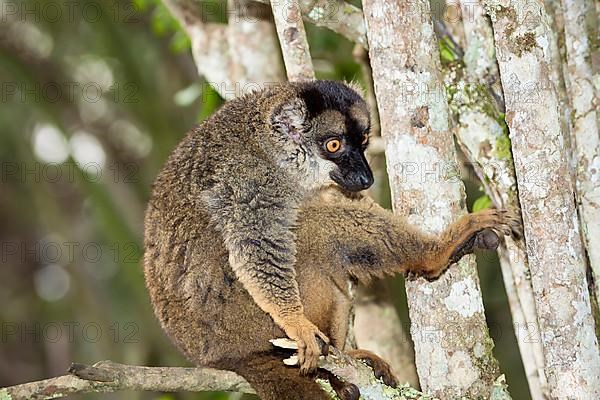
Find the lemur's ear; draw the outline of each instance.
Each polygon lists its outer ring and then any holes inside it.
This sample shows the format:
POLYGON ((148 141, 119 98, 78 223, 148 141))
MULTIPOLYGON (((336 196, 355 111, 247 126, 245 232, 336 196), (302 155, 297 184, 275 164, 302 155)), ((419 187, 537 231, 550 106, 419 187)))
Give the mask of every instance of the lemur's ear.
POLYGON ((305 102, 299 98, 294 98, 276 107, 271 114, 270 121, 272 129, 280 133, 285 137, 289 138, 296 143, 300 143, 303 142, 305 133, 308 129, 308 112, 305 102))

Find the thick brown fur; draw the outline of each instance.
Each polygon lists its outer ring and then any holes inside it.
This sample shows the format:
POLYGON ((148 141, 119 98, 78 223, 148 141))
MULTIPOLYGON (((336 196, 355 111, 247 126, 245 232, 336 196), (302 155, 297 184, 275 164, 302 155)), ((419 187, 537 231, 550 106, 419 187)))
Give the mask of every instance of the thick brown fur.
MULTIPOLYGON (((354 90, 342 83, 329 80, 287 84, 247 95, 230 101, 203 123, 189 132, 172 154, 155 182, 146 215, 146 269, 175 269, 167 277, 155 276, 159 281, 148 283, 159 286, 167 284, 160 279, 183 279, 176 275, 188 276, 190 265, 203 265, 200 256, 211 260, 228 261, 229 280, 241 283, 252 299, 287 335, 298 343, 300 369, 305 373, 314 369, 321 351, 318 339, 326 343, 330 340, 306 315, 301 300, 295 270, 296 241, 293 229, 301 203, 321 188, 334 182, 354 191, 363 190, 372 183, 372 174, 364 155, 368 137, 369 115, 366 103, 354 90), (327 143, 335 138, 340 143, 338 152, 327 151, 327 143)), ((190 287, 187 294, 217 295, 206 291, 204 278, 200 275, 196 287, 190 287)), ((224 273, 202 266, 199 274, 224 273)))
MULTIPOLYGON (((194 199, 179 195, 173 186, 173 192, 164 194, 178 199, 171 220, 155 217, 152 204, 146 219, 146 251, 144 261, 146 281, 157 317, 170 338, 191 361, 198 365, 235 371, 246 378, 264 400, 297 399, 319 400, 328 398, 310 377, 299 374, 297 369, 283 365, 281 356, 268 340, 284 336, 284 332, 255 302, 234 273, 228 259, 228 253, 218 232, 208 217, 200 212, 193 217, 194 199), (176 207, 189 207, 184 213, 176 207)), ((348 329, 349 311, 352 303, 351 286, 356 280, 365 281, 388 274, 407 273, 433 278, 438 276, 454 261, 477 248, 495 248, 498 243, 497 234, 509 234, 520 226, 519 220, 504 211, 490 210, 461 217, 438 237, 426 235, 371 201, 356 195, 352 198, 332 187, 302 204, 294 230, 296 237, 296 278, 306 317, 331 339, 331 344, 343 350, 348 329)), ((358 352, 355 357, 370 359, 383 378, 393 383, 393 378, 376 356, 358 352)), ((191 185, 186 180, 181 185, 191 185)))

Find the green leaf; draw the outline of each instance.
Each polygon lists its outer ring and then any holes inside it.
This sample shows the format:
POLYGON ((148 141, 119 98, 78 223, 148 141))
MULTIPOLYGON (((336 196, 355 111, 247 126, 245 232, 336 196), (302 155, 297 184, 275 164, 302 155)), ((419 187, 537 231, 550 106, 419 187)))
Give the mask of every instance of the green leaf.
POLYGON ((454 44, 446 37, 443 37, 439 42, 439 47, 441 60, 443 64, 451 63, 459 59, 459 58, 456 52, 454 44))
POLYGON ((217 92, 211 87, 209 83, 203 83, 202 103, 198 119, 200 121, 202 121, 210 116, 218 107, 223 101, 217 92))
POLYGON ((491 207, 492 206, 492 202, 490 198, 486 195, 484 195, 480 197, 474 202, 472 209, 473 212, 477 212, 491 207))
POLYGON ((505 160, 511 160, 512 158, 511 147, 511 143, 510 138, 506 135, 499 137, 496 141, 496 146, 494 154, 497 158, 505 160))
POLYGON ((191 48, 191 41, 187 35, 187 34, 181 31, 176 31, 173 36, 170 43, 170 47, 173 52, 177 54, 187 51, 191 48))
POLYGON ((163 394, 161 395, 154 400, 175 400, 175 396, 174 396, 171 394, 163 394))

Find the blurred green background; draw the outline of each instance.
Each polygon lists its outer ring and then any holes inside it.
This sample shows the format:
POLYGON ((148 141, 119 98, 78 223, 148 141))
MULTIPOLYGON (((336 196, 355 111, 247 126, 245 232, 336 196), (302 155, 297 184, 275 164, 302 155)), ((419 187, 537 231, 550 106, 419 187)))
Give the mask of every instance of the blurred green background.
MULTIPOLYGON (((71 362, 92 363, 104 359, 149 366, 180 366, 188 364, 163 335, 147 300, 140 264, 143 214, 151 183, 171 149, 192 125, 211 114, 222 101, 198 76, 189 51, 189 41, 166 10, 157 0, 117 1, 2 1, 0 5, 0 161, 1 165, 0 194, 0 387, 64 374, 71 362)), ((515 399, 529 398, 497 259, 490 253, 478 257, 487 318, 496 347, 495 351, 515 399)), ((352 56, 353 44, 332 32, 306 24, 311 50, 319 78, 362 80, 361 69, 352 56)), ((171 394, 126 392, 113 394, 72 396, 83 399, 236 399, 241 395, 220 393, 183 393, 171 394)), ((402 277, 391 282, 402 318, 407 322, 402 277)), ((465 175, 470 204, 481 195, 478 183, 467 167, 465 175)), ((377 196, 382 204, 390 206, 384 172, 379 172, 377 196)), ((384 161, 376 158, 373 165, 382 167, 384 161)), ((526 340, 524 327, 520 327, 521 340, 526 340)))

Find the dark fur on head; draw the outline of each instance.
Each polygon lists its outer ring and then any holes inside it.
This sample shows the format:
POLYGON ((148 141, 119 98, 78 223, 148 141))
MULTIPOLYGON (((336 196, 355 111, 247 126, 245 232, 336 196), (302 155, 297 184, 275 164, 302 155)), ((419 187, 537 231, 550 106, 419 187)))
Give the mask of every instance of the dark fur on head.
POLYGON ((313 142, 317 144, 317 151, 319 156, 324 159, 333 162, 337 168, 332 169, 329 174, 332 180, 346 190, 351 191, 365 190, 373 184, 373 175, 364 155, 368 142, 368 136, 370 128, 370 117, 367 104, 354 88, 335 81, 313 81, 293 84, 297 89, 297 95, 303 102, 309 119, 315 132, 311 134, 313 142), (331 139, 340 141, 341 145, 340 150, 334 153, 327 151, 326 143, 331 139))
POLYGON ((299 95, 304 101, 307 107, 310 117, 313 118, 319 114, 326 110, 336 110, 342 113, 346 113, 349 108, 355 104, 364 102, 360 95, 352 88, 344 84, 334 81, 323 80, 319 81, 304 82, 296 84, 299 88, 299 95))

